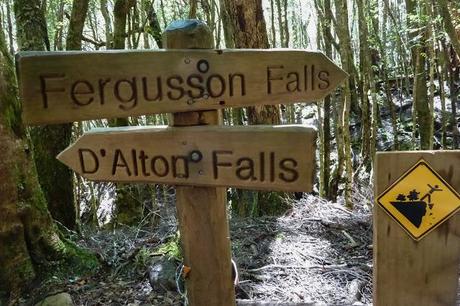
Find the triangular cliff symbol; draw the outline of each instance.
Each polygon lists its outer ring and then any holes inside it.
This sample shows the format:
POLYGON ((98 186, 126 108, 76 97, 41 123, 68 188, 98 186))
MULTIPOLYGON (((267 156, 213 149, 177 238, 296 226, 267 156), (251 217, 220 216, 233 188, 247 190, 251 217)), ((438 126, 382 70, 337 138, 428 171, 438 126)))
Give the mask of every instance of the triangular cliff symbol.
POLYGON ((431 195, 436 191, 442 191, 438 185, 431 186, 430 183, 426 185, 431 189, 420 199, 418 197, 419 193, 415 188, 406 196, 402 194, 397 195, 396 201, 389 202, 403 215, 416 227, 419 228, 422 222, 423 218, 427 212, 427 208, 431 211, 434 205, 431 201, 431 195))

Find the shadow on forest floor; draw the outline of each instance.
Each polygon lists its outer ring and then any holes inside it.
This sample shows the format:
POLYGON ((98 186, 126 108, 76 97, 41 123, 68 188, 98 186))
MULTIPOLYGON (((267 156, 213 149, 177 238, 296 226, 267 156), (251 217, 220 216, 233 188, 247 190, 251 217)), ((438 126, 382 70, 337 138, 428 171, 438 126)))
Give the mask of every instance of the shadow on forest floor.
MULTIPOLYGON (((285 216, 277 218, 271 217, 252 219, 231 218, 230 222, 233 254, 239 268, 239 285, 237 291, 237 296, 241 305, 259 305, 263 302, 278 303, 285 305, 361 305, 371 303, 372 253, 371 213, 367 204, 357 202, 355 211, 351 213, 338 204, 330 203, 309 194, 302 199, 293 203, 293 207, 285 216)), ((78 278, 57 278, 46 283, 32 292, 28 300, 23 300, 19 304, 33 305, 45 297, 60 292, 70 293, 75 305, 128 305, 132 306, 165 305, 182 305, 182 297, 174 290, 160 292, 153 290, 148 278, 147 270, 159 246, 174 239, 176 232, 176 223, 170 219, 157 229, 153 230, 126 227, 115 231, 100 231, 86 235, 79 243, 91 249, 98 254, 106 266, 90 276, 78 278)))
POLYGON ((307 196, 295 203, 293 208, 286 216, 279 218, 266 218, 255 220, 232 220, 232 237, 234 253, 240 266, 240 286, 252 300, 291 303, 302 305, 347 305, 371 302, 372 262, 372 252, 370 245, 372 240, 370 211, 365 207, 356 207, 356 212, 350 213, 337 204, 330 203, 313 196, 307 196))

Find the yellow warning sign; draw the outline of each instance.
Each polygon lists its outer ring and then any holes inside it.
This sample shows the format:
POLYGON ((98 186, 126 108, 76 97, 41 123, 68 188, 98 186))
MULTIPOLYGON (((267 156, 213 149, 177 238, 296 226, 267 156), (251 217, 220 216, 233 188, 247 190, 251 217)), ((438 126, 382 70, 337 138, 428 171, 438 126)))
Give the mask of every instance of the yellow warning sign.
POLYGON ((380 195, 377 202, 385 209, 385 211, 399 223, 413 239, 419 240, 432 230, 441 224, 460 209, 460 195, 437 173, 422 159, 404 174, 393 184, 380 195))

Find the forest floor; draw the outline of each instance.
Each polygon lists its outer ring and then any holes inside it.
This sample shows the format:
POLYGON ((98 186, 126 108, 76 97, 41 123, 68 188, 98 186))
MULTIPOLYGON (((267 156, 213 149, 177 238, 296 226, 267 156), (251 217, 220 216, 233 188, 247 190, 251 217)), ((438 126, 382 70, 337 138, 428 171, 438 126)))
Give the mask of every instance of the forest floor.
MULTIPOLYGON (((306 195, 299 201, 293 200, 293 208, 283 216, 252 219, 231 218, 230 222, 233 256, 238 266, 239 282, 236 290, 239 304, 250 301, 255 305, 360 305, 371 304, 372 280, 372 232, 370 200, 372 192, 368 191, 355 193, 361 195, 353 212, 344 209, 342 204, 327 202, 315 196, 306 195)), ((99 231, 85 234, 78 243, 87 247, 97 254, 105 266, 91 276, 65 279, 56 276, 33 291, 24 303, 33 305, 47 296, 63 292, 70 294, 75 305, 183 305, 183 298, 175 289, 175 279, 170 280, 171 286, 152 286, 149 278, 151 267, 173 249, 171 241, 177 240, 175 220, 171 219, 155 230, 147 230, 143 228, 126 228, 113 231, 99 231)), ((173 259, 174 270, 180 263, 173 259)))

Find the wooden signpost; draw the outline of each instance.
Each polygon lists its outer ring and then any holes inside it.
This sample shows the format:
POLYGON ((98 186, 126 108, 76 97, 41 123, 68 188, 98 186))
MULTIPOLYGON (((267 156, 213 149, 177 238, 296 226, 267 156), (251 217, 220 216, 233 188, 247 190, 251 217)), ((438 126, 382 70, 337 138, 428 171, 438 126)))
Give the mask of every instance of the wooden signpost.
POLYGON ((98 181, 129 182, 151 182, 177 185, 236 187, 248 189, 309 192, 313 183, 315 156, 316 131, 311 128, 296 126, 213 127, 196 126, 187 128, 159 127, 135 127, 96 129, 80 137, 76 143, 61 153, 57 158, 62 162, 87 179, 98 181), (297 149, 291 148, 293 143, 297 149))
POLYGON ((459 160, 460 151, 416 151, 414 152, 398 152, 378 153, 376 157, 375 172, 375 193, 378 204, 374 208, 374 304, 380 306, 389 305, 396 306, 417 305, 424 306, 447 305, 456 305, 460 257, 460 214, 452 214, 458 209, 459 201, 458 192, 460 191, 459 160))
POLYGON ((190 305, 235 305, 234 285, 231 276, 231 251, 227 215, 226 186, 252 189, 290 191, 312 191, 316 133, 312 128, 293 126, 222 127, 220 108, 282 103, 307 102, 323 99, 348 75, 321 53, 289 50, 205 50, 213 47, 212 33, 204 23, 194 20, 173 22, 165 31, 164 38, 167 50, 158 51, 86 52, 21 52, 17 57, 24 122, 30 124, 50 124, 93 119, 123 117, 159 113, 172 113, 169 127, 137 127, 100 129, 87 133, 58 156, 59 160, 90 180, 167 183, 176 185, 176 202, 185 266, 192 268, 186 279, 187 297, 190 305))
POLYGON ((318 101, 333 91, 348 75, 321 53, 296 50, 163 50, 156 51, 53 52, 33 53, 29 52, 19 53, 17 59, 20 78, 20 89, 24 105, 24 121, 29 124, 39 124, 60 123, 94 119, 123 117, 159 113, 183 112, 255 105, 318 101))

